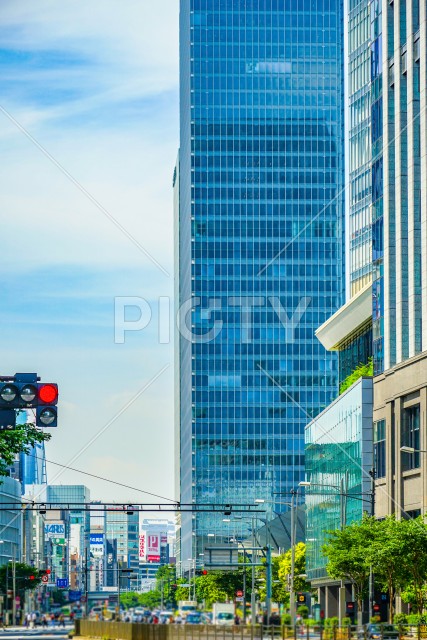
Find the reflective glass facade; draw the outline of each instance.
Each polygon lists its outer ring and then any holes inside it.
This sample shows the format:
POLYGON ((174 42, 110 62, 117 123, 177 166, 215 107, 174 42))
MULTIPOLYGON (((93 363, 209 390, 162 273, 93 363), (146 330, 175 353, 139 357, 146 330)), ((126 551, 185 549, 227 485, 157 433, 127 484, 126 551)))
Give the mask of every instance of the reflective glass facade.
POLYGON ((370 512, 369 496, 370 486, 370 471, 373 465, 373 431, 372 427, 373 405, 373 383, 371 378, 361 378, 329 407, 307 426, 305 433, 306 449, 306 469, 307 479, 312 484, 306 490, 306 530, 307 552, 306 570, 309 580, 322 580, 327 576, 326 567, 326 559, 323 555, 321 549, 326 540, 328 531, 338 529, 342 526, 361 519, 364 511, 370 512), (346 497, 339 494, 350 494, 346 497), (351 498, 351 494, 359 497, 351 498))
POLYGON ((0 566, 7 564, 11 557, 21 561, 22 516, 20 512, 14 509, 6 510, 4 505, 12 506, 13 502, 21 506, 21 486, 18 481, 10 477, 3 477, 0 486, 0 507, 4 507, 0 512, 0 524, 1 538, 4 542, 0 546, 0 566))
POLYGON ((348 117, 349 139, 349 249, 350 295, 354 294, 371 281, 372 263, 371 195, 372 191, 371 160, 371 90, 370 86, 371 62, 369 45, 371 36, 370 13, 371 0, 351 0, 349 4, 348 29, 348 61, 349 113, 348 117))
MULTIPOLYGON (((335 397, 338 380, 337 356, 326 352, 313 333, 343 303, 343 49, 343 7, 338 0, 181 0, 181 145, 174 186, 177 191, 177 256, 179 275, 177 301, 182 310, 177 365, 180 386, 177 392, 177 421, 180 473, 177 488, 182 502, 253 502, 255 498, 270 499, 275 492, 287 493, 304 477, 304 428, 310 418, 318 414, 335 397)), ((232 530, 216 514, 193 518, 182 513, 178 547, 183 562, 201 550, 209 532, 224 540, 232 530)))
POLYGON ((426 3, 415 0, 394 2, 371 0, 372 122, 378 121, 378 135, 372 137, 373 159, 372 173, 373 189, 373 232, 374 244, 373 259, 374 279, 373 302, 374 356, 375 371, 379 373, 426 350, 427 338, 427 326, 424 320, 427 308, 427 265, 425 236, 427 225, 427 142, 425 112, 427 108, 426 45, 427 36, 426 3))
POLYGON ((339 353, 339 384, 341 384, 355 369, 359 364, 367 364, 372 356, 372 328, 369 322, 369 326, 363 326, 358 330, 354 331, 346 340, 341 343, 339 353))

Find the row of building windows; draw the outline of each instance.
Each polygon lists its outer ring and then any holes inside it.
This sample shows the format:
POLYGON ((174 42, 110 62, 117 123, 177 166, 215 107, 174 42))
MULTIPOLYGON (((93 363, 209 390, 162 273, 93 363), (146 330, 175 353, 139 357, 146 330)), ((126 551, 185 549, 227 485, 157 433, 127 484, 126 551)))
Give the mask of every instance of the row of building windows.
POLYGON ((329 169, 337 166, 337 157, 329 154, 313 154, 300 149, 297 155, 288 151, 282 153, 278 151, 265 155, 247 153, 241 154, 236 149, 236 153, 230 154, 218 152, 214 154, 192 157, 193 173, 197 167, 201 168, 229 170, 236 170, 240 168, 267 168, 271 169, 294 168, 296 167, 301 170, 305 168, 315 169, 329 169))
MULTIPOLYGON (((399 447, 407 447, 415 449, 413 453, 401 452, 402 471, 420 468, 420 405, 415 405, 411 407, 403 409, 401 427, 401 438, 399 447)), ((386 420, 381 420, 374 423, 374 450, 376 478, 383 478, 387 475, 386 454, 386 420)))

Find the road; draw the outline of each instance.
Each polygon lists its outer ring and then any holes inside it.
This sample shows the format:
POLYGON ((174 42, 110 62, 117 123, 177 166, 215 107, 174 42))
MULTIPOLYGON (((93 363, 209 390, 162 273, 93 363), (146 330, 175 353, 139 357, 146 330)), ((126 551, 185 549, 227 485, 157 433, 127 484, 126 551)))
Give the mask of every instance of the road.
POLYGON ((73 627, 68 625, 64 628, 52 628, 50 627, 46 629, 39 628, 35 629, 28 629, 21 627, 12 627, 4 630, 0 630, 0 639, 17 640, 23 640, 27 638, 37 638, 37 640, 52 640, 68 638, 68 633, 73 627))

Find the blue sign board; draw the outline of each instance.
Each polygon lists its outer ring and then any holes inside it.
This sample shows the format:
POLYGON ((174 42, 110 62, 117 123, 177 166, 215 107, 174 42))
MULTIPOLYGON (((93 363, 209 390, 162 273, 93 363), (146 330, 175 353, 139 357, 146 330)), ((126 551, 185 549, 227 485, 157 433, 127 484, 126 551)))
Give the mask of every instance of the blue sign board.
POLYGON ((68 588, 68 578, 62 578, 64 579, 58 578, 57 577, 56 584, 57 588, 68 588))
POLYGON ((70 590, 69 593, 69 601, 72 602, 76 602, 81 600, 82 595, 82 591, 72 590, 70 590))
POLYGON ((103 545, 104 539, 104 535, 102 534, 90 534, 90 545, 103 545))

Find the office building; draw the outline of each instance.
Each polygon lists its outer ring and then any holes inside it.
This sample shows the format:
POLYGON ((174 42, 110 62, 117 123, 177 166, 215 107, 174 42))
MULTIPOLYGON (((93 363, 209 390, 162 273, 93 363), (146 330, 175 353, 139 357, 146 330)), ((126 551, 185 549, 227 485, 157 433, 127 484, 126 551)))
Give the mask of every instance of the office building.
MULTIPOLYGON (((343 303, 343 217, 344 153, 343 130, 343 13, 341 1, 280 0, 181 0, 180 30, 181 134, 179 157, 174 177, 176 220, 177 304, 180 310, 180 329, 177 344, 177 492, 182 502, 253 503, 255 499, 274 500, 275 493, 287 494, 304 476, 304 425, 332 401, 337 387, 337 358, 318 343, 313 332, 343 303)), ((199 555, 212 532, 220 542, 227 531, 218 515, 181 514, 177 545, 180 562, 199 555)))
POLYGON ((0 521, 0 559, 0 566, 6 564, 10 559, 21 560, 22 531, 21 498, 21 485, 16 479, 9 477, 5 477, 1 479, 0 490, 0 521), (17 510, 14 505, 19 506, 17 510))
POLYGON ((140 589, 144 591, 148 590, 154 586, 157 571, 161 565, 175 564, 175 546, 176 536, 175 531, 176 527, 174 522, 155 518, 145 518, 140 520, 139 529, 139 571, 140 589))
POLYGON ((371 504, 369 498, 371 487, 371 472, 373 461, 373 438, 372 425, 373 403, 373 379, 362 377, 338 398, 306 427, 305 437, 306 443, 306 475, 310 485, 306 490, 306 542, 307 546, 306 567, 307 576, 313 588, 318 588, 318 600, 327 617, 337 616, 339 612, 345 616, 345 601, 352 601, 350 585, 329 578, 326 567, 327 561, 321 550, 328 537, 328 532, 361 520, 364 512, 371 513, 371 504))
POLYGON ((106 539, 111 541, 116 540, 117 546, 117 565, 120 576, 120 585, 122 589, 136 589, 139 573, 139 511, 124 511, 122 506, 114 509, 111 508, 105 512, 105 527, 106 539), (121 573, 120 569, 132 569, 132 573, 121 573))
POLYGON ((371 61, 369 44, 371 34, 370 11, 371 0, 354 0, 348 3, 348 13, 346 20, 348 50, 346 62, 346 85, 348 92, 346 103, 346 138, 348 151, 346 172, 348 187, 346 191, 346 201, 348 208, 347 251, 348 258, 347 267, 349 297, 352 297, 372 282, 372 231, 371 208, 372 179, 371 170, 371 139, 372 135, 371 120, 371 61))
POLYGON ((83 583, 83 572, 86 550, 89 546, 90 512, 83 507, 90 503, 90 491, 85 485, 48 485, 46 489, 46 501, 59 509, 47 512, 45 530, 47 553, 50 557, 53 582, 57 578, 69 578, 76 589, 80 588, 83 583))
POLYGON ((427 259, 426 233, 427 225, 427 29, 426 2, 415 0, 389 2, 372 3, 371 12, 372 28, 375 38, 371 46, 373 61, 373 86, 377 107, 371 111, 380 119, 382 134, 374 146, 373 179, 375 197, 373 201, 374 229, 374 296, 373 328, 374 332, 374 427, 377 453, 377 494, 376 513, 380 517, 393 512, 407 517, 427 512, 426 480, 427 462, 425 454, 417 451, 427 449, 424 420, 427 403, 427 259))

